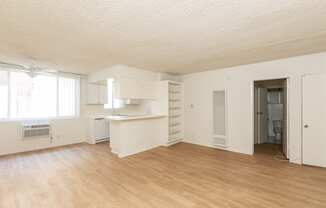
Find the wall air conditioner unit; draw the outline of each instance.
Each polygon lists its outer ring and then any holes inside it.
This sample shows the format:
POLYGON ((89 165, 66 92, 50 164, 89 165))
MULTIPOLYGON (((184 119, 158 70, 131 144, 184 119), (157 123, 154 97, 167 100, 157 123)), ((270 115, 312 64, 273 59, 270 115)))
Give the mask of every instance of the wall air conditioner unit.
POLYGON ((26 121, 22 123, 23 127, 23 131, 22 135, 23 139, 34 138, 51 138, 51 127, 48 121, 36 120, 32 120, 34 121, 26 121))

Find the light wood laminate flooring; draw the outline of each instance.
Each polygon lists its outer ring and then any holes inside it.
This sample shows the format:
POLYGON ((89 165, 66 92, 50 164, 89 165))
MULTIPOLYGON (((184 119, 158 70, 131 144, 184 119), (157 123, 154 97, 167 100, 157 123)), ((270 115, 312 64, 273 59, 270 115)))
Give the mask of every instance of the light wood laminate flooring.
POLYGON ((326 208, 326 169, 296 165, 272 159, 259 154, 254 156, 240 154, 184 143, 180 143, 168 148, 161 147, 126 158, 120 159, 110 152, 108 142, 96 145, 80 144, 32 152, 0 157, 0 208, 8 208, 30 208, 64 208, 68 207, 85 208, 97 207, 102 208, 150 208, 155 207, 170 208, 197 207, 266 208, 280 207, 299 208, 326 208))

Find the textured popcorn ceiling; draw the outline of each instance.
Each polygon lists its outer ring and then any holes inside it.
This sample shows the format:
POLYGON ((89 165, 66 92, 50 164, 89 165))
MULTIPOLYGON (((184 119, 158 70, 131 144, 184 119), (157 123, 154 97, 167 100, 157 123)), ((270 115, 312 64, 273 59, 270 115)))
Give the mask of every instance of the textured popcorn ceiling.
POLYGON ((275 59, 317 52, 326 51, 326 0, 166 0, 0 0, 0 54, 16 57, 28 57, 56 64, 75 68, 86 74, 114 64, 124 64, 144 69, 177 73, 187 73, 275 59))

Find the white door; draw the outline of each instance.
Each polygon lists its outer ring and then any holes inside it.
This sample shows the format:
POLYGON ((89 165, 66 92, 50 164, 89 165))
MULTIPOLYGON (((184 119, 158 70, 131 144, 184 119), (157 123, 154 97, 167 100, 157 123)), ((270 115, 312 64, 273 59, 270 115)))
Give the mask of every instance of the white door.
POLYGON ((302 126, 303 130, 303 163, 309 165, 317 166, 326 167, 326 75, 310 75, 303 77, 303 121, 302 126))
POLYGON ((257 110, 257 127, 258 133, 257 131, 258 139, 258 144, 266 143, 268 140, 267 135, 268 137, 268 118, 267 111, 268 113, 267 106, 267 88, 263 88, 259 87, 258 90, 258 103, 257 110))

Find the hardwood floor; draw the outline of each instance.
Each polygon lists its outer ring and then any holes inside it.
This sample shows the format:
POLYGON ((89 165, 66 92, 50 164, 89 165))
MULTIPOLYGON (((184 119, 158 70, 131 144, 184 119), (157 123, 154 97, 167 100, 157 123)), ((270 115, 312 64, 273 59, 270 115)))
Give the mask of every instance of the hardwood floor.
POLYGON ((258 208, 271 208, 275 207, 304 208, 326 207, 326 169, 294 165, 260 156, 261 155, 250 156, 217 150, 183 143, 168 148, 162 147, 123 159, 119 159, 108 151, 108 144, 89 145, 83 144, 8 156, 0 157, 0 208, 15 207, 49 208, 84 207, 105 207, 112 208, 137 207, 141 208, 160 207, 168 208, 173 207, 224 207, 239 208, 243 207, 258 208))
POLYGON ((277 144, 255 144, 255 148, 254 146, 255 151, 255 155, 259 156, 260 157, 264 157, 277 159, 281 159, 286 160, 286 158, 283 153, 282 146, 283 145, 277 144))

